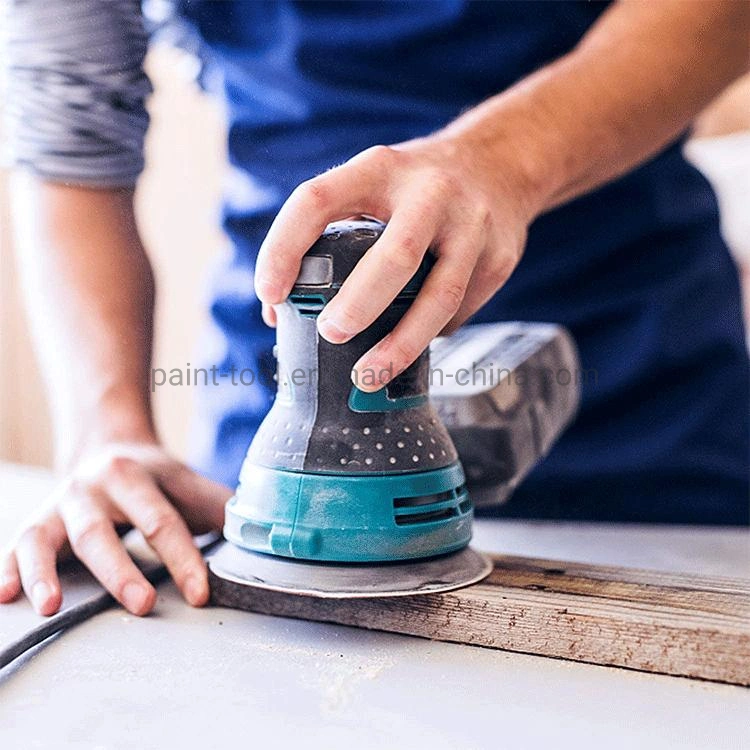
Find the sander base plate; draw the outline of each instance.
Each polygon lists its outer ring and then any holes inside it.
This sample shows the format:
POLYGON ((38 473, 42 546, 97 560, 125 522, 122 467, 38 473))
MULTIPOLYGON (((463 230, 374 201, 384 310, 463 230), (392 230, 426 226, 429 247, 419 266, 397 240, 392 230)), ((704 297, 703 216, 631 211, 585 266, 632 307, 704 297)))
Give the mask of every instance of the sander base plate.
POLYGON ((367 563, 327 563, 315 561, 304 561, 245 550, 225 541, 208 557, 209 581, 213 575, 228 583, 297 595, 336 599, 409 596, 450 591, 475 583, 485 578, 492 571, 492 563, 487 556, 468 547, 456 552, 437 557, 399 562, 367 563))

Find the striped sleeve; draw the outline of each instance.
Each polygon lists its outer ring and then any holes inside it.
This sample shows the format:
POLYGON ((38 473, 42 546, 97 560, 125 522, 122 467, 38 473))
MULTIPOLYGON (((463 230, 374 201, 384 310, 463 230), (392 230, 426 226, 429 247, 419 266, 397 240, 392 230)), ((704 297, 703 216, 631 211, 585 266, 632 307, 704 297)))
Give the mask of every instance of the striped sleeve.
POLYGON ((143 102, 152 89, 142 67, 148 41, 139 0, 4 0, 2 25, 4 41, 6 143, 10 162, 30 169, 46 179, 74 184, 107 187, 133 185, 143 167, 143 142, 149 119, 143 102))

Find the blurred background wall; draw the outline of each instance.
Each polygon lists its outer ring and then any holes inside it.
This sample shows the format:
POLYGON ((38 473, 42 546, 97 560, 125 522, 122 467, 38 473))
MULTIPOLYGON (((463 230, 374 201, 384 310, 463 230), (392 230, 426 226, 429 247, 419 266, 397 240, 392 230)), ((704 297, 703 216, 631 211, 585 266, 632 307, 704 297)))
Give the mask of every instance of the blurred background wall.
MULTIPOLYGON (((147 144, 147 168, 138 187, 137 208, 142 233, 156 271, 159 292, 154 366, 169 369, 193 360, 196 345, 207 314, 207 279, 211 267, 227 249, 218 225, 219 196, 225 159, 223 118, 219 106, 202 94, 191 80, 192 61, 184 53, 156 44, 149 54, 148 70, 156 90, 150 102, 152 121, 147 144)), ((6 176, 0 170, 0 460, 48 465, 51 451, 47 410, 16 289, 9 224, 6 176)), ((719 192, 726 237, 750 264, 750 75, 730 88, 697 122, 695 139, 688 145, 687 154, 707 174, 719 192)), ((159 427, 168 446, 180 457, 186 454, 192 407, 192 389, 187 386, 164 388, 157 392, 155 404, 159 427)))

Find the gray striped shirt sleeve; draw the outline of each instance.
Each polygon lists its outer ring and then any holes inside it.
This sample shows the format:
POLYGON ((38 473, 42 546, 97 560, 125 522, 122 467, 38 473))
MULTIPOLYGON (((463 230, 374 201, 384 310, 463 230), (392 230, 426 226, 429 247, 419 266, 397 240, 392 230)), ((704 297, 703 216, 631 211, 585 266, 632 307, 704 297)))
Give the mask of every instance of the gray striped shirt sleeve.
POLYGON ((151 89, 142 67, 148 41, 139 0, 4 0, 1 26, 4 42, 6 139, 10 160, 49 180, 91 186, 110 187, 133 185, 143 167, 143 141, 149 121, 144 102, 151 89))

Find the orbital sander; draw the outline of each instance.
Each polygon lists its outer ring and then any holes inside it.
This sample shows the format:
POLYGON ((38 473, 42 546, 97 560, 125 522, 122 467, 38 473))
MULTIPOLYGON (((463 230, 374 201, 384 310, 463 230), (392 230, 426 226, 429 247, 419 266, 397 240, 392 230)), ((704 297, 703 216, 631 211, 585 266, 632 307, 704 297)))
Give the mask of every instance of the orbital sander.
MULTIPOLYGON (((357 360, 398 325, 430 271, 432 256, 428 253, 415 275, 376 322, 345 344, 331 344, 317 334, 317 317, 385 227, 371 219, 332 223, 302 259, 299 275, 287 301, 277 307, 277 394, 273 405, 254 437, 241 470, 237 490, 226 506, 224 542, 208 560, 214 602, 231 604, 231 587, 249 586, 303 595, 337 598, 411 595, 450 590, 481 580, 492 569, 488 558, 469 547, 475 503, 502 503, 570 421, 578 403, 576 350, 566 330, 550 324, 503 323, 463 327, 454 337, 439 339, 428 349, 411 366, 374 392, 359 388, 350 375, 357 360)), ((387 379, 384 373, 370 373, 374 385, 387 379)))

